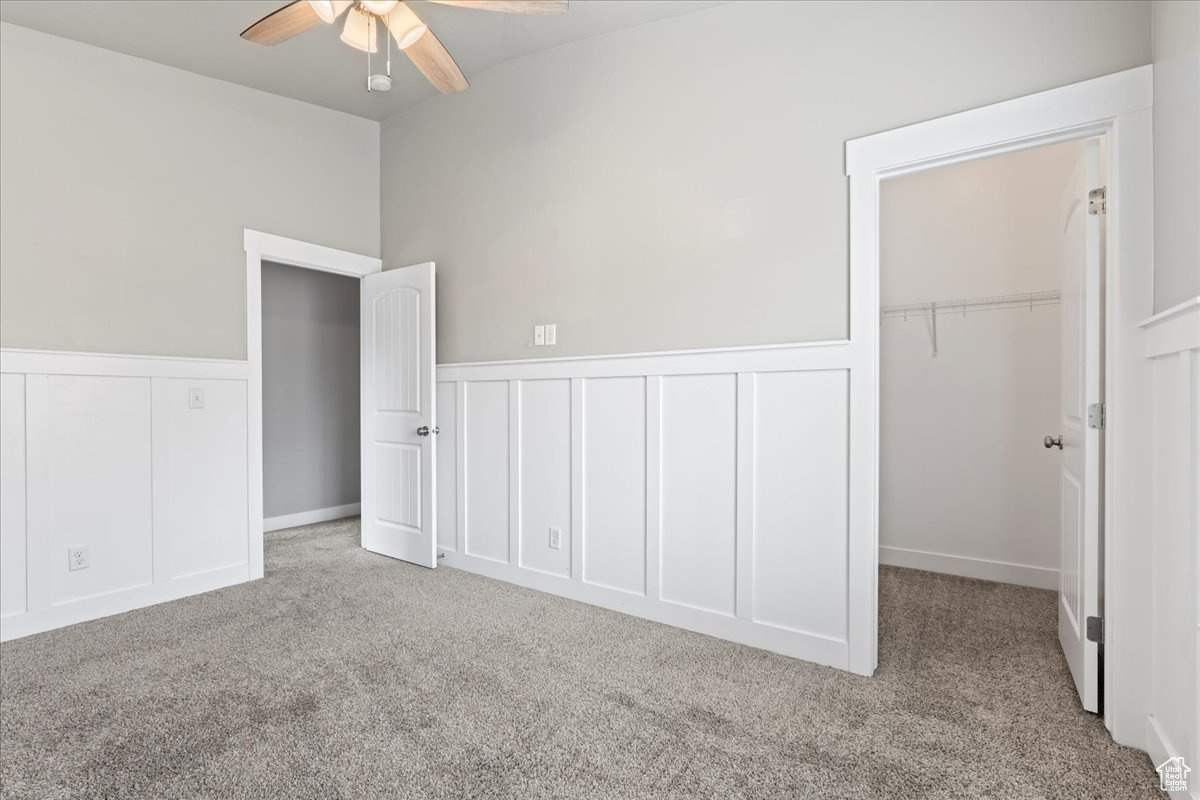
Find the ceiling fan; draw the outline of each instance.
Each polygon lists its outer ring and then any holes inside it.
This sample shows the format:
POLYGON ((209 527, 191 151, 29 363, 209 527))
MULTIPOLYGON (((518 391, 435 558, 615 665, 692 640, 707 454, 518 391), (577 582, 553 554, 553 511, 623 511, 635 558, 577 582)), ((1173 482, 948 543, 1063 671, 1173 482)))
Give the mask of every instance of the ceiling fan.
MULTIPOLYGON (((399 0, 295 0, 252 24, 240 34, 242 38, 258 44, 273 46, 292 38, 320 23, 333 24, 341 15, 346 14, 341 41, 368 54, 368 91, 387 91, 391 87, 390 58, 392 40, 410 59, 421 73, 442 93, 460 92, 469 86, 457 64, 434 34, 409 6, 399 0), (388 52, 386 75, 370 75, 370 55, 378 51, 378 33, 381 24, 391 36, 386 36, 388 52)), ((445 5, 500 12, 542 14, 561 13, 567 10, 568 0, 430 0, 445 5)))

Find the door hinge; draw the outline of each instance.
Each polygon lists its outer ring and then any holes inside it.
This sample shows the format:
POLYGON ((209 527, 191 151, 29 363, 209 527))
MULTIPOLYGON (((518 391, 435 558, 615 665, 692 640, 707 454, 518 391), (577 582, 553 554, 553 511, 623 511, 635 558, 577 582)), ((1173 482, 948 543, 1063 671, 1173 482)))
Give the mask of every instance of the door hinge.
POLYGON ((1102 186, 1088 192, 1088 213, 1092 215, 1100 215, 1106 213, 1106 187, 1102 186))
POLYGON ((1087 423, 1089 428, 1099 430, 1105 429, 1105 407, 1103 403, 1093 403, 1088 405, 1087 410, 1087 423))
POLYGON ((1095 643, 1102 644, 1104 640, 1103 633, 1103 617, 1089 616, 1086 620, 1086 636, 1087 640, 1095 643))

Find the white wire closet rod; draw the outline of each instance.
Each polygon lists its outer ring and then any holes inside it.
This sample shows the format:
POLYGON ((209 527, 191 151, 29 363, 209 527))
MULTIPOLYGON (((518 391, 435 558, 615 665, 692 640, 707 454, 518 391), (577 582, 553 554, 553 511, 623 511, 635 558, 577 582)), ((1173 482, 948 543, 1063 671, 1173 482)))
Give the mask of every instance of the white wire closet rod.
POLYGON ((955 313, 964 315, 968 312, 1009 308, 1028 308, 1032 311, 1033 307, 1056 304, 1061 301, 1061 290, 1026 293, 976 298, 968 298, 886 306, 882 306, 880 310, 882 318, 935 316, 955 313))

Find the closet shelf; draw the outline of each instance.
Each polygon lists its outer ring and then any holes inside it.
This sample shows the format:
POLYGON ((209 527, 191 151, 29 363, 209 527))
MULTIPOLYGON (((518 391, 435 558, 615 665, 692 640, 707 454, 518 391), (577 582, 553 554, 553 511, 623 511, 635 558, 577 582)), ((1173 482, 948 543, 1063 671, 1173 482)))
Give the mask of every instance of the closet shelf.
POLYGON ((899 305, 881 306, 881 318, 934 316, 957 313, 964 315, 968 312, 1009 308, 1033 308, 1037 306, 1057 304, 1061 301, 1061 290, 1035 292, 987 297, 958 299, 899 305))
POLYGON ((1061 300, 1061 290, 1047 291, 976 298, 971 298, 900 305, 882 306, 880 310, 881 318, 891 318, 900 317, 906 320, 911 316, 919 318, 928 317, 930 321, 930 333, 933 357, 938 355, 938 341, 937 316, 949 314, 960 314, 965 317, 967 312, 1013 308, 1028 308, 1031 312, 1035 306, 1058 304, 1061 300))

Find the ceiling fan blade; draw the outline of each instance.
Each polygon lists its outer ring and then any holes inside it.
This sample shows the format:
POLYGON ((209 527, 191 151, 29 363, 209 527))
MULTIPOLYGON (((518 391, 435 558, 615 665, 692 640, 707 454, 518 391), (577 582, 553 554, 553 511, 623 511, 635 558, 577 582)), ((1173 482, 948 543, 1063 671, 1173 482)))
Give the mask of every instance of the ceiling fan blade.
POLYGON ((426 78, 442 93, 452 93, 462 91, 468 87, 468 83, 455 61, 431 30, 427 30, 413 44, 407 47, 404 51, 426 78))
POLYGON ((297 0, 260 19, 241 33, 241 37, 255 43, 267 46, 273 46, 299 35, 322 21, 306 0, 297 0))
POLYGON ((436 3, 466 8, 511 13, 546 14, 565 13, 568 9, 568 0, 430 0, 436 3))

